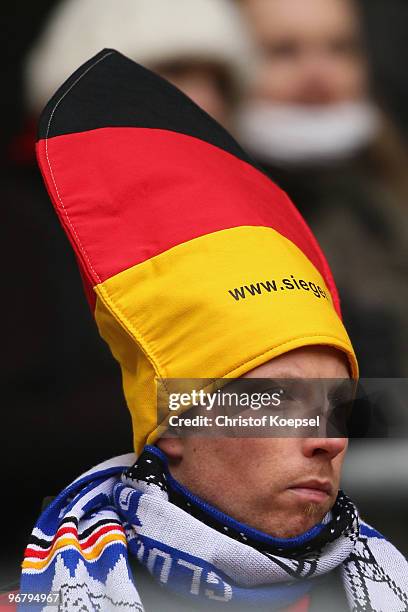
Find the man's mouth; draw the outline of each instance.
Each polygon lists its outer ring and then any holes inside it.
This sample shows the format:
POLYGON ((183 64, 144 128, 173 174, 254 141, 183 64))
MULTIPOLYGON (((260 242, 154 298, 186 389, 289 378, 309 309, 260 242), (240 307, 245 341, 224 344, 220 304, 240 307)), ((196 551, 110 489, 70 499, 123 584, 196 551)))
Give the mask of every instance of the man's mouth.
POLYGON ((333 488, 329 481, 314 479, 310 479, 312 480, 302 481, 287 488, 304 501, 307 502, 321 503, 327 501, 332 494, 333 488))

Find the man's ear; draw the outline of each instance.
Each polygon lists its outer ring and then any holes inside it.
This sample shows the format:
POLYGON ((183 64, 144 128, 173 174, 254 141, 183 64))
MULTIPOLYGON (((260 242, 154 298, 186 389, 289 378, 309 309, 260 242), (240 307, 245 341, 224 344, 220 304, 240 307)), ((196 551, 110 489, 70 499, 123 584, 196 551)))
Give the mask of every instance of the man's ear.
POLYGON ((170 462, 178 462, 182 460, 184 451, 184 444, 183 440, 179 437, 170 438, 163 437, 156 441, 155 445, 166 454, 170 462))

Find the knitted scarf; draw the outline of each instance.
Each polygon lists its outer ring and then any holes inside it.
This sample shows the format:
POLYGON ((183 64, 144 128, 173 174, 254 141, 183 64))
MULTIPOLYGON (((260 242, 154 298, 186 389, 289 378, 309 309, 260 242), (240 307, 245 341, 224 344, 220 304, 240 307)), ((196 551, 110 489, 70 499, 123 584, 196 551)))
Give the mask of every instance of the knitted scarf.
MULTIPOLYGON (((247 608, 267 606, 269 610, 280 609, 297 601, 319 583, 319 579, 337 568, 340 572, 350 610, 400 612, 408 610, 408 564, 402 555, 376 531, 361 520, 353 503, 340 490, 335 504, 323 521, 299 537, 287 539, 274 538, 236 521, 196 497, 170 475, 165 454, 155 447, 147 446, 137 460, 134 454, 120 456, 105 462, 83 474, 54 499, 39 518, 25 553, 21 583, 21 593, 59 593, 61 610, 103 611, 132 610, 143 612, 144 608, 133 579, 130 562, 134 556, 164 588, 191 599, 191 610, 197 601, 213 602, 221 609, 234 609, 234 604, 247 604, 247 608)), ((29 605, 21 604, 20 609, 56 611, 46 603, 31 601, 29 605)))

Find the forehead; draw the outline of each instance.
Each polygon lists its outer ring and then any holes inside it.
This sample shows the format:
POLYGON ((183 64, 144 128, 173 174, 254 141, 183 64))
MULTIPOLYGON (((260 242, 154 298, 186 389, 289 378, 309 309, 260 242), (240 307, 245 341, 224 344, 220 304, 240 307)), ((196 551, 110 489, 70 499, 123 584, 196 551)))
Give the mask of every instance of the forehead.
POLYGON ((349 367, 346 355, 338 350, 328 346, 314 346, 312 345, 290 351, 272 359, 248 372, 243 376, 246 378, 310 378, 314 379, 321 378, 349 378, 349 367))
POLYGON ((308 36, 335 35, 341 33, 356 33, 358 29, 358 21, 353 1, 349 0, 243 0, 243 5, 258 36, 262 39, 278 38, 289 35, 300 36, 308 36))

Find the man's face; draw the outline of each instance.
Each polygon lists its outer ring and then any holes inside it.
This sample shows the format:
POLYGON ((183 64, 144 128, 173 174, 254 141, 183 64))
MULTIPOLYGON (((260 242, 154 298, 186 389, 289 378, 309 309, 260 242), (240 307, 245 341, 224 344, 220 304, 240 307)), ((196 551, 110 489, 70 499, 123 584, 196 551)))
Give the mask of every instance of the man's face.
POLYGON ((367 71, 361 47, 358 20, 351 0, 242 0, 243 9, 253 30, 260 52, 260 62, 254 93, 255 97, 283 104, 317 104, 322 105, 365 98, 367 87, 367 71))
MULTIPOLYGON (((335 502, 339 485, 342 466, 347 446, 347 438, 210 438, 188 437, 184 438, 162 438, 156 444, 169 456, 169 467, 172 474, 192 492, 230 516, 259 530, 276 537, 293 537, 306 531, 319 522, 335 502)), ((307 347, 292 351, 260 366, 247 373, 245 377, 262 378, 350 378, 346 358, 338 351, 329 347, 307 347)))

